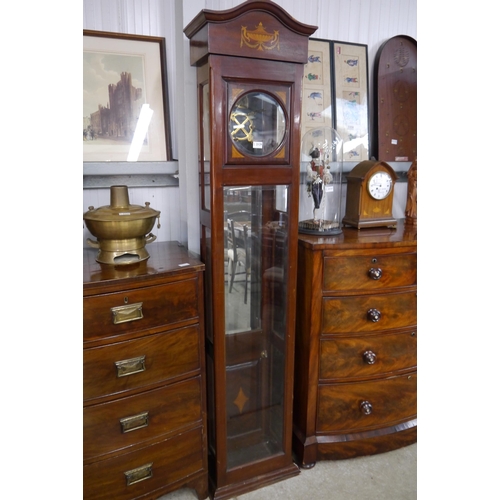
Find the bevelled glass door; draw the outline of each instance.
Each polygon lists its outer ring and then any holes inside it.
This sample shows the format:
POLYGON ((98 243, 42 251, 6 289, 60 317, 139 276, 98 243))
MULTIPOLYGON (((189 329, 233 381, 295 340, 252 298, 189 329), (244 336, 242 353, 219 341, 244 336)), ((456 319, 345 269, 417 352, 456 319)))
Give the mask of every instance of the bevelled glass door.
POLYGON ((234 186, 224 188, 225 265, 226 382, 227 386, 226 395, 228 469, 283 453, 283 425, 285 365, 285 344, 287 273, 288 212, 278 209, 287 207, 288 203, 282 203, 283 194, 287 192, 286 186, 234 186))

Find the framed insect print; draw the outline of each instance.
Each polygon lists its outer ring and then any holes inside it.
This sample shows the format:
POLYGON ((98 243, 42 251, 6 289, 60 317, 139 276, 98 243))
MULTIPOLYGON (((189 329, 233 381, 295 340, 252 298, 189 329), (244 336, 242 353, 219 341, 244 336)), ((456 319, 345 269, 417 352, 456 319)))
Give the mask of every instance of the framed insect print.
POLYGON ((304 68, 304 73, 302 91, 302 115, 301 138, 310 130, 316 128, 325 126, 329 127, 333 127, 332 98, 331 46, 331 41, 318 39, 310 38, 308 44, 308 58, 304 68))
POLYGON ((369 159, 369 105, 368 80, 367 45, 332 41, 334 113, 334 127, 343 140, 344 146, 344 161, 359 162, 369 159))

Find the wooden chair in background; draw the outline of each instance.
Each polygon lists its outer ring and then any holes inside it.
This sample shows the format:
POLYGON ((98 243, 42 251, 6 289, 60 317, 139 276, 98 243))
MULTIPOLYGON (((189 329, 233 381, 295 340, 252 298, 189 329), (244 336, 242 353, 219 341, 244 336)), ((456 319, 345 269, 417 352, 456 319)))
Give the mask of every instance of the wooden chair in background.
POLYGON ((245 274, 244 287, 245 292, 244 299, 244 303, 247 304, 248 284, 251 269, 250 262, 250 249, 248 244, 249 240, 248 228, 247 224, 243 224, 243 232, 240 231, 241 236, 237 239, 235 232, 234 219, 228 219, 227 222, 228 226, 227 235, 228 243, 227 245, 228 271, 230 275, 229 282, 229 293, 233 292, 232 291, 236 274, 245 274), (243 267, 243 271, 237 271, 238 266, 243 267))

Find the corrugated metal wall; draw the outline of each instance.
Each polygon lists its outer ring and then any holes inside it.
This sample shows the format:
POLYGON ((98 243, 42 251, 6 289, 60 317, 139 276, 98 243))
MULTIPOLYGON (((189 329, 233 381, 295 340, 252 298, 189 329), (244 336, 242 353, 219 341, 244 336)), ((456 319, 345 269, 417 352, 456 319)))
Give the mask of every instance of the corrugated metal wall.
MULTIPOLYGON (((140 34, 165 37, 167 48, 167 66, 172 135, 174 157, 179 159, 180 187, 130 188, 130 203, 143 205, 148 200, 152 207, 161 211, 161 228, 153 230, 159 241, 176 240, 189 244, 190 249, 198 252, 197 200, 187 201, 183 197, 197 197, 198 193, 183 185, 184 169, 191 169, 188 149, 193 147, 178 130, 185 128, 187 123, 197 118, 178 111, 184 109, 177 101, 193 90, 193 96, 188 95, 187 99, 195 100, 194 87, 195 71, 184 72, 183 89, 178 89, 177 76, 184 64, 188 43, 185 37, 180 45, 176 33, 175 18, 182 19, 185 26, 201 9, 224 10, 241 4, 242 0, 83 0, 83 28, 97 30, 140 34), (178 11, 182 6, 183 12, 180 16, 178 11), (191 212, 187 215, 180 210, 191 212)), ((368 48, 370 92, 372 102, 372 75, 375 56, 380 46, 388 39, 397 35, 408 35, 417 39, 417 0, 273 0, 299 21, 319 27, 313 37, 334 40, 366 44, 368 48)), ((109 204, 109 189, 84 189, 83 210, 87 210, 91 204, 96 207, 109 204)), ((395 194, 394 216, 403 217, 406 200, 406 184, 398 182, 395 194)), ((90 235, 84 227, 83 244, 90 235)))

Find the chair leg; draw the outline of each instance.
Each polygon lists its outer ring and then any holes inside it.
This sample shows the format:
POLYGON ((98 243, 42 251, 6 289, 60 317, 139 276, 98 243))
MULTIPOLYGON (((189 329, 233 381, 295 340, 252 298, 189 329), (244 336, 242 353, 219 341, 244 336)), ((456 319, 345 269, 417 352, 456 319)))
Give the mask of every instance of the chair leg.
POLYGON ((245 285, 244 300, 244 304, 247 304, 248 286, 248 281, 249 273, 247 269, 245 272, 245 285))
POLYGON ((234 260, 230 260, 231 266, 231 273, 230 280, 229 293, 231 293, 234 281, 236 269, 236 263, 234 260))

